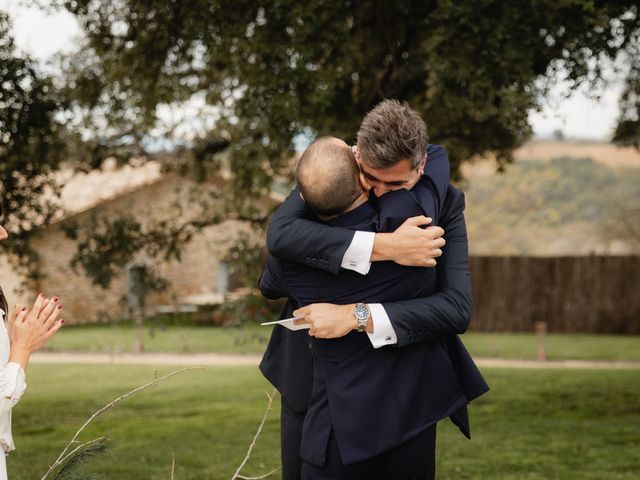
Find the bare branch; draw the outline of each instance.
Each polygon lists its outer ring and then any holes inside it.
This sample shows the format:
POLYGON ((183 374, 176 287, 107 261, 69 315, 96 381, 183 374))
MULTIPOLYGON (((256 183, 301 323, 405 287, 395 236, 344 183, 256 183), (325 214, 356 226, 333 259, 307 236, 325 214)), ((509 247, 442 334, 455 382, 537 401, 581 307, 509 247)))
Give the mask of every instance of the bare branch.
MULTIPOLYGON (((266 394, 269 400, 267 407, 264 414, 261 422, 257 430, 249 447, 246 455, 234 474, 231 478, 231 480, 240 479, 245 479, 250 477, 244 477, 240 475, 241 470, 242 470, 248 461, 251 455, 253 449, 262 430, 267 418, 268 414, 271 409, 274 397, 275 397, 275 388, 271 394, 267 393, 266 394)), ((259 477, 251 477, 254 478, 263 478, 269 475, 278 470, 276 469, 265 476, 259 477)))
POLYGON ((178 374, 191 370, 197 370, 204 369, 204 367, 188 367, 168 374, 142 386, 134 389, 123 395, 115 399, 94 413, 80 428, 75 434, 69 443, 65 447, 56 460, 49 468, 41 480, 45 480, 54 469, 61 464, 66 457, 69 450, 76 441, 81 432, 99 415, 105 411, 126 398, 169 378, 178 374))
POLYGON ((281 466, 277 467, 271 471, 263 475, 251 477, 240 475, 239 474, 237 478, 244 480, 259 480, 267 477, 275 473, 279 470, 280 470, 281 466))

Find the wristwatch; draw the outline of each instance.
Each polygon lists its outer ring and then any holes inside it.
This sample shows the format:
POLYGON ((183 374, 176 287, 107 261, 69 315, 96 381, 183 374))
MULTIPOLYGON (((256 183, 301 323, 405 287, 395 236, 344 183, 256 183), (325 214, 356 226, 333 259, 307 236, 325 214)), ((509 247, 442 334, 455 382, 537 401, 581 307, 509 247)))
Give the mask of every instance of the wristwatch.
POLYGON ((370 311, 368 305, 361 303, 357 303, 354 310, 354 316, 357 322, 357 332, 365 332, 370 315, 370 311))

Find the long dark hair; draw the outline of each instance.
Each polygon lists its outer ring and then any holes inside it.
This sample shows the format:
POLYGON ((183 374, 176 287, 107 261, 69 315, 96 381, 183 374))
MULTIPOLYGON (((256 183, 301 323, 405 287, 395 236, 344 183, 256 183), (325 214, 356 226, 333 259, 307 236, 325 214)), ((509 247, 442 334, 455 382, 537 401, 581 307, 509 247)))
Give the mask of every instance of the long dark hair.
MULTIPOLYGON (((0 307, 5 313, 5 319, 9 314, 7 301, 1 287, 0 288, 0 307)), ((3 214, 3 203, 1 197, 0 200, 0 224, 2 223, 4 215, 3 214)))
POLYGON ((0 288, 0 309, 2 309, 5 313, 5 318, 7 318, 9 314, 8 310, 8 306, 7 302, 6 297, 5 297, 1 287, 0 288))

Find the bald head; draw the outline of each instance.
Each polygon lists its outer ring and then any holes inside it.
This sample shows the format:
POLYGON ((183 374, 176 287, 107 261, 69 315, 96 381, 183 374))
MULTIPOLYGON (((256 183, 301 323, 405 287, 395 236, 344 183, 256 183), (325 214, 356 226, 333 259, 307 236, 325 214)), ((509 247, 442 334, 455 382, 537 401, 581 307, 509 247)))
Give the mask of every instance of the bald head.
POLYGON ((296 179, 301 191, 304 200, 315 213, 326 216, 332 216, 341 214, 347 211, 363 192, 359 179, 359 169, 351 149, 344 141, 333 137, 322 137, 313 142, 304 152, 301 157, 296 170, 296 179))

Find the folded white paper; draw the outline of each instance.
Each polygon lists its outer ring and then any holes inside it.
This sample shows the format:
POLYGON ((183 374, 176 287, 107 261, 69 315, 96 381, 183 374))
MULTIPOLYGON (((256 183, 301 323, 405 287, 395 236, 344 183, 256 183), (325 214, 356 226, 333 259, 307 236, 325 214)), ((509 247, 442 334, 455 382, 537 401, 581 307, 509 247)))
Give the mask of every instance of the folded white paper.
POLYGON ((261 323, 262 326, 269 325, 274 325, 278 324, 293 331, 305 329, 309 329, 311 324, 305 323, 306 324, 294 325, 293 321, 301 318, 296 317, 292 317, 290 318, 274 321, 261 323))

